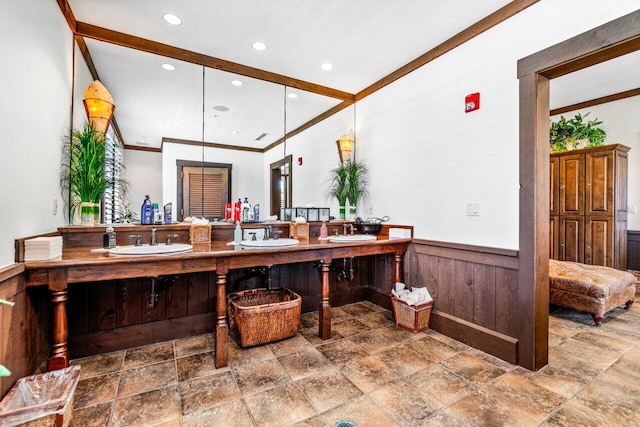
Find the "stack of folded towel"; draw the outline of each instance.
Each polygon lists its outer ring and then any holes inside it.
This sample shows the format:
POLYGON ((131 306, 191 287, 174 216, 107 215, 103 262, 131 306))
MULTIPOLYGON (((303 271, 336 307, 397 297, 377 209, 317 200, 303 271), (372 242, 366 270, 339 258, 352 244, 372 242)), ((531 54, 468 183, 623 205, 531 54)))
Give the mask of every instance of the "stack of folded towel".
POLYGON ((415 287, 412 289, 407 288, 405 284, 400 282, 396 282, 395 287, 391 292, 393 296, 406 303, 409 305, 419 305, 427 303, 433 300, 428 291, 426 287, 419 288, 415 287))
POLYGON ((48 260, 61 257, 62 253, 62 244, 63 246, 62 236, 44 236, 30 239, 24 241, 25 253, 24 261, 48 260))

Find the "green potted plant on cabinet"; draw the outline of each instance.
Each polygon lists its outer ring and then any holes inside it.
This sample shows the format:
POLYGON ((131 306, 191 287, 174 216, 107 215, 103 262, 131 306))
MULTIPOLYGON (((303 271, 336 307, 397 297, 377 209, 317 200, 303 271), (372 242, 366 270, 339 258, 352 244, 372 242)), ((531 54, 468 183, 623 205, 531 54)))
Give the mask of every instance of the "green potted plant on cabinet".
POLYGON ((100 223, 100 205, 106 187, 111 184, 111 180, 105 173, 107 162, 104 134, 96 131, 93 125, 87 122, 82 128, 73 130, 70 136, 64 140, 62 152, 61 186, 68 195, 69 217, 70 222, 74 222, 74 218, 79 214, 81 225, 95 225, 100 223))
POLYGON ((551 121, 550 132, 550 145, 551 151, 565 151, 571 149, 600 146, 604 145, 606 137, 606 133, 601 126, 602 122, 597 119, 593 120, 585 121, 589 113, 582 115, 579 113, 573 118, 568 120, 562 116, 555 122, 551 121))

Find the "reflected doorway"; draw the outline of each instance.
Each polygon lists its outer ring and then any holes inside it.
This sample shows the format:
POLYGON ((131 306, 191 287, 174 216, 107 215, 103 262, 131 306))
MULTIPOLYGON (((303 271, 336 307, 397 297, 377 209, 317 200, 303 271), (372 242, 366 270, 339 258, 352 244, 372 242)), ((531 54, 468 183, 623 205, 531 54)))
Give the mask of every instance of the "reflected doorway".
POLYGON ((283 219, 283 213, 285 208, 291 208, 292 204, 292 154, 283 159, 273 163, 270 166, 271 173, 270 174, 270 215, 277 215, 279 219, 283 219))
POLYGON ((177 197, 177 221, 182 221, 187 217, 202 217, 212 221, 224 218, 226 203, 231 203, 231 164, 207 163, 178 160, 177 165, 178 178, 177 197))

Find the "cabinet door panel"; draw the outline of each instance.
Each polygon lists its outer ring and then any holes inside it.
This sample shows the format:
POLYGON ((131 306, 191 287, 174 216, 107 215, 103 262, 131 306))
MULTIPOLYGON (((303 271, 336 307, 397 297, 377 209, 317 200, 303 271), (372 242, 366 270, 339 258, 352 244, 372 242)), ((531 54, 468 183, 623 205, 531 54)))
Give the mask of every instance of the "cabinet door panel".
POLYGON ((612 229, 613 223, 613 217, 586 217, 585 224, 585 263, 589 264, 613 267, 613 242, 614 234, 612 229))
POLYGON ((560 248, 559 249, 560 260, 579 262, 584 262, 584 222, 582 218, 578 217, 561 217, 559 223, 560 248))
POLYGON ((559 259, 559 220, 558 216, 551 216, 550 219, 549 235, 550 239, 549 244, 549 255, 550 259, 559 259))
POLYGON ((585 214, 587 215, 600 214, 613 215, 614 163, 614 157, 613 152, 598 152, 596 153, 589 153, 585 155, 586 177, 586 205, 585 214))
POLYGON ((559 203, 560 215, 582 215, 584 211, 584 155, 578 154, 574 155, 564 156, 560 158, 559 167, 560 184, 559 193, 559 203))

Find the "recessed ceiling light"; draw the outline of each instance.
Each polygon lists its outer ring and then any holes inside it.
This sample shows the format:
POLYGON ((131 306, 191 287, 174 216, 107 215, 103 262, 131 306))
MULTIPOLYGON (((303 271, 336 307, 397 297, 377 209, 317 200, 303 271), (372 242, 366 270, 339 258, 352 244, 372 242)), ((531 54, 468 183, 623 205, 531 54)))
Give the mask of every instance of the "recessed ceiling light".
POLYGON ((333 66, 333 65, 329 63, 325 63, 321 65, 321 69, 327 71, 332 70, 333 66))
POLYGON ((221 105, 218 105, 213 107, 214 110, 224 112, 229 110, 229 107, 221 105))
POLYGON ((231 133, 235 135, 239 134, 239 131, 235 130, 231 132, 231 133))
POLYGON ((183 23, 182 22, 181 18, 176 15, 168 13, 163 15, 163 19, 168 23, 172 25, 180 25, 183 23))
POLYGON ((233 80, 231 83, 236 86, 242 86, 243 84, 243 82, 239 80, 233 80))
POLYGON ((162 63, 162 68, 169 71, 173 71, 175 70, 175 66, 171 65, 173 64, 164 63, 163 65, 162 63))
POLYGON ((258 51, 263 51, 267 49, 267 47, 265 43, 261 42, 254 42, 252 45, 253 48, 258 51))
POLYGON ((299 96, 295 93, 289 93, 287 96, 290 98, 294 99, 298 97, 299 96))

